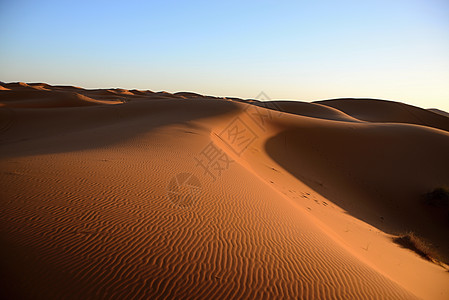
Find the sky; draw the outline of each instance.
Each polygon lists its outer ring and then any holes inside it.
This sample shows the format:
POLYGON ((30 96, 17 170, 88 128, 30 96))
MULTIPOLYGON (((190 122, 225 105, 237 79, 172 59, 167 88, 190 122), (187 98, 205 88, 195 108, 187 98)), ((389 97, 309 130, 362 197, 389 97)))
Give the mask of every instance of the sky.
POLYGON ((171 1, 128 1, 0 0, 0 24, 2 31, 0 42, 0 82, 38 82, 80 86, 86 88, 108 88, 115 87, 169 92, 190 91, 209 95, 254 98, 262 91, 273 99, 290 99, 307 101, 346 97, 387 99, 407 103, 425 108, 436 108, 449 111, 449 0, 406 0, 370 1, 350 0, 328 1, 171 1))

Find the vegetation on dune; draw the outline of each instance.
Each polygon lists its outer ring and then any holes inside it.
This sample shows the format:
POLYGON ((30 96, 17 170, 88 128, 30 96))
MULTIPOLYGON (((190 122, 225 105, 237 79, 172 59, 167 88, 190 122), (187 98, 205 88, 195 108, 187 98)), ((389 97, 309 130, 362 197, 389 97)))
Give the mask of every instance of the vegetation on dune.
POLYGON ((449 272, 449 265, 445 264, 438 254, 434 249, 431 244, 430 244, 412 232, 408 232, 408 233, 391 238, 394 242, 402 247, 413 251, 423 258, 429 261, 441 266, 449 272))
POLYGON ((431 261, 436 261, 436 255, 429 244, 412 232, 407 233, 393 238, 393 241, 404 248, 410 249, 425 259, 431 261))

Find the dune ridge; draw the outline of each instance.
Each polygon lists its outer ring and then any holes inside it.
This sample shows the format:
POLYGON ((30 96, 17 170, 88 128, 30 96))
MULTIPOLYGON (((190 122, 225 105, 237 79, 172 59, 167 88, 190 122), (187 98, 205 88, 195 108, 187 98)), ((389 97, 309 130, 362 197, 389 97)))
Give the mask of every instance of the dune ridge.
POLYGON ((321 103, 263 102, 205 96, 188 92, 174 93, 113 89, 97 90, 36 84, 6 84, 9 91, 0 91, 0 116, 8 116, 9 121, 0 123, 1 206, 0 237, 3 246, 0 273, 3 291, 8 296, 21 299, 52 298, 219 299, 233 298, 368 299, 446 299, 449 294, 449 276, 445 270, 392 243, 388 237, 399 223, 412 227, 444 248, 444 221, 419 227, 423 220, 432 219, 431 212, 420 215, 419 203, 396 200, 405 197, 414 197, 434 184, 449 182, 446 174, 449 133, 441 129, 441 119, 432 122, 425 118, 427 126, 403 123, 370 121, 321 103), (191 174, 200 184, 192 195, 192 185, 175 190, 180 197, 191 197, 187 206, 179 206, 170 193, 170 181, 181 173, 191 174), (206 149, 217 150, 222 163, 228 163, 225 169, 203 169, 206 149), (409 163, 425 156, 416 167, 424 174, 394 190, 401 181, 397 177, 410 175, 409 163), (413 151, 400 161, 398 154, 410 148, 414 142, 397 139, 397 135, 416 138, 428 146, 419 151, 413 151), (242 147, 242 140, 235 145, 232 134, 237 126, 243 126, 251 142, 242 147), (384 139, 394 140, 395 145, 383 151, 376 144, 384 139), (383 156, 376 162, 368 163, 363 159, 379 153, 383 156), (390 165, 389 175, 383 179, 377 170, 390 165), (395 214, 397 205, 407 209, 407 214, 395 214))
POLYGON ((349 98, 345 99, 337 99, 314 102, 328 106, 333 107, 359 119, 371 122, 390 122, 423 125, 449 131, 449 120, 440 114, 436 114, 431 111, 402 103, 392 101, 373 99, 356 99, 349 98))

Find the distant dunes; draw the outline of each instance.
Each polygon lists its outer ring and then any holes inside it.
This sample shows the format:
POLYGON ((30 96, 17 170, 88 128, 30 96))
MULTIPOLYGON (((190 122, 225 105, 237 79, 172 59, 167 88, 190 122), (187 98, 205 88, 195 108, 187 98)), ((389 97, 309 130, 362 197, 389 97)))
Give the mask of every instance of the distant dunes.
POLYGON ((449 131, 449 125, 446 117, 441 115, 435 115, 435 112, 402 103, 384 100, 366 99, 338 99, 315 102, 335 108, 361 120, 372 122, 385 122, 406 123, 422 125, 449 131))

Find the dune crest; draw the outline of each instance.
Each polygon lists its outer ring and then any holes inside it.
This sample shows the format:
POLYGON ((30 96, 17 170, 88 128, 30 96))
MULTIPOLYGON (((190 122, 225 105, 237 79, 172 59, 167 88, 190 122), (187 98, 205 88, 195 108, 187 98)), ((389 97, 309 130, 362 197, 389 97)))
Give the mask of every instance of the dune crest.
POLYGON ((427 126, 449 131, 449 120, 440 115, 436 115, 431 111, 406 104, 398 102, 384 100, 370 99, 338 99, 313 102, 336 108, 356 118, 371 122, 385 122, 406 123, 427 126))

